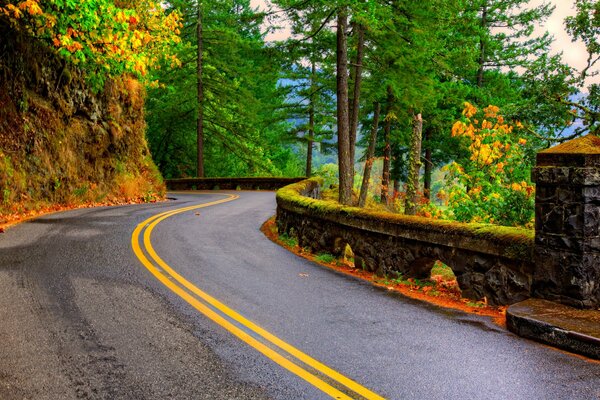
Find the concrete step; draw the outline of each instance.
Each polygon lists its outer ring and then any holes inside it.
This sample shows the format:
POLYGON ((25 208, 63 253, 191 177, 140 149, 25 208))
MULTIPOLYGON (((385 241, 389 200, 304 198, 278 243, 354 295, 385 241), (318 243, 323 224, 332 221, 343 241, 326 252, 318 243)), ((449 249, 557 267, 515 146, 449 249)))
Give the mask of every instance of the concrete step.
POLYGON ((520 336, 541 342, 595 359, 600 359, 600 310, 585 310, 577 309, 546 300, 532 298, 512 305, 507 310, 507 328, 520 336))

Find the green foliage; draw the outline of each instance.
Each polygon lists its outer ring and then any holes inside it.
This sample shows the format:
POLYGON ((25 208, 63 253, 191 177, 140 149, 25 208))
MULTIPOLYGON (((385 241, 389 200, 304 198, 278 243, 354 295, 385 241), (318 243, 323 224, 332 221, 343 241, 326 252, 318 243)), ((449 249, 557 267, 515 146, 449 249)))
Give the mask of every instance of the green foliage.
POLYGON ((455 274, 454 273, 450 267, 438 260, 434 262, 434 266, 432 267, 430 275, 433 276, 438 275, 436 276, 441 276, 443 280, 455 280, 456 278, 455 274))
POLYGON ((279 236, 279 240, 283 243, 289 247, 296 247, 298 244, 298 239, 285 233, 284 233, 280 235, 279 236))
POLYGON ((336 259, 337 258, 333 255, 328 253, 320 253, 315 257, 316 261, 329 264, 330 263, 334 262, 336 259))
MULTIPOLYGON (((205 176, 262 176, 301 175, 302 166, 293 150, 282 139, 288 126, 285 116, 279 108, 284 100, 284 93, 278 86, 280 71, 280 61, 276 52, 266 47, 259 28, 264 18, 252 10, 247 0, 237 0, 229 2, 202 1, 203 29, 204 138, 205 176)), ((165 68, 155 72, 152 78, 163 82, 164 86, 150 90, 147 104, 148 140, 151 151, 161 171, 166 178, 194 176, 196 171, 196 122, 198 114, 197 83, 197 27, 198 3, 190 0, 180 0, 169 3, 183 16, 182 43, 177 49, 178 58, 185 61, 180 68, 165 68)))

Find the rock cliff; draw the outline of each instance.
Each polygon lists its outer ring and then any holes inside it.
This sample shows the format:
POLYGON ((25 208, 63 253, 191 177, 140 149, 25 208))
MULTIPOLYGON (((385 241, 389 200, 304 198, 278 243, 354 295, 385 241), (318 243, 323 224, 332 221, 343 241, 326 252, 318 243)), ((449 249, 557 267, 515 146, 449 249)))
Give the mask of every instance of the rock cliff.
POLYGON ((160 174, 151 160, 145 139, 144 102, 144 88, 135 78, 124 76, 109 80, 100 91, 90 90, 81 71, 67 64, 50 49, 0 23, 0 224, 11 214, 55 204, 72 205, 94 202, 106 202, 113 203, 154 199, 164 196, 164 187, 160 174))

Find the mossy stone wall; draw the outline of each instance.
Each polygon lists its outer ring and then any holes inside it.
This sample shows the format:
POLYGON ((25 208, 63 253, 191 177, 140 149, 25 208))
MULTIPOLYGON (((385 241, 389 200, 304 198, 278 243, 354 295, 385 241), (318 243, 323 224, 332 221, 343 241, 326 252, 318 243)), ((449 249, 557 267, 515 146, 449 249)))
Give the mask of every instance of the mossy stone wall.
POLYGON ((381 275, 393 275, 400 272, 404 277, 422 278, 428 276, 434 262, 439 259, 453 269, 464 297, 479 300, 485 297, 490 304, 510 304, 529 298, 534 268, 532 257, 533 245, 533 232, 528 230, 477 224, 467 224, 408 216, 371 212, 359 208, 342 206, 337 203, 317 199, 321 180, 313 178, 283 188, 277 192, 277 224, 280 232, 297 237, 300 246, 309 248, 315 252, 340 253, 349 244, 355 255, 355 265, 381 275))

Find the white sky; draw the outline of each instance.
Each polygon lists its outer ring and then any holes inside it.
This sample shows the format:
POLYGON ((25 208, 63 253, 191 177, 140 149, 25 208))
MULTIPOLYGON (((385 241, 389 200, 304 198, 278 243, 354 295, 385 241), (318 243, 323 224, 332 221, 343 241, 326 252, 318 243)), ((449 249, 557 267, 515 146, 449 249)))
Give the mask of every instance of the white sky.
MULTIPOLYGON (((583 68, 586 62, 587 54, 583 43, 573 43, 570 37, 564 28, 564 17, 575 14, 574 4, 574 0, 548 0, 557 7, 552 15, 543 25, 539 27, 536 33, 538 34, 546 30, 556 39, 550 48, 553 54, 562 52, 564 61, 579 70, 583 68)), ((284 29, 268 35, 266 40, 282 40, 290 36, 289 30, 284 29)), ((264 8, 268 0, 251 0, 251 5, 254 7, 264 8)), ((532 6, 537 6, 545 0, 532 0, 528 3, 532 6)), ((600 76, 596 76, 594 80, 600 82, 600 76)))

